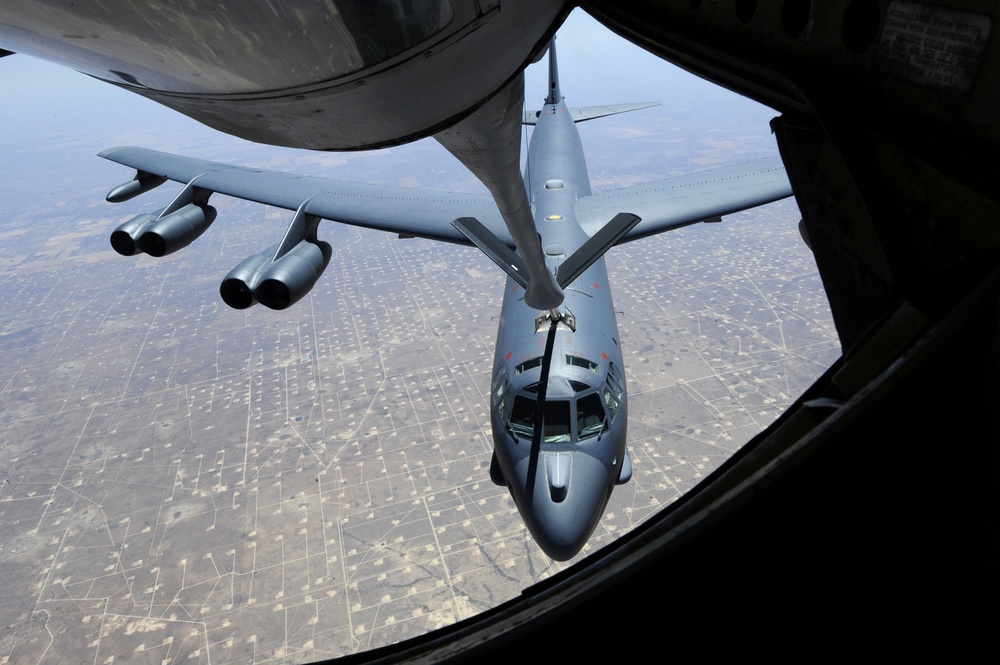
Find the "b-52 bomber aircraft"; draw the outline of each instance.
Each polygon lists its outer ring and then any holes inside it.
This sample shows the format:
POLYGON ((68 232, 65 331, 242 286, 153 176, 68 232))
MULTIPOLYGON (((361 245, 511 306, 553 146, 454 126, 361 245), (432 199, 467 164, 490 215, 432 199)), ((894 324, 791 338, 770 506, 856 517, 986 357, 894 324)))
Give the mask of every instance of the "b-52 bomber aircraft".
POLYGON ((792 191, 778 156, 601 193, 592 193, 576 122, 652 106, 655 102, 569 109, 560 91, 554 43, 549 48, 549 89, 541 111, 523 113, 523 124, 534 126, 529 146, 525 183, 547 271, 563 294, 559 307, 539 310, 525 302, 531 277, 493 197, 371 185, 238 167, 132 147, 105 150, 100 156, 138 170, 134 179, 110 191, 108 201, 124 201, 172 179, 185 187, 165 209, 133 218, 113 231, 110 244, 121 254, 165 255, 185 247, 207 229, 217 215, 208 198, 219 193, 295 211, 290 226, 279 243, 237 265, 221 282, 220 295, 233 308, 247 308, 258 302, 277 310, 291 306, 312 288, 331 259, 331 246, 317 237, 322 219, 415 237, 477 246, 507 274, 492 375, 490 414, 494 447, 489 473, 493 483, 507 487, 534 540, 551 559, 568 560, 582 549, 598 523, 615 485, 629 481, 633 471, 627 445, 627 394, 624 365, 604 255, 613 245, 700 222, 717 222, 725 215, 787 197, 792 191))

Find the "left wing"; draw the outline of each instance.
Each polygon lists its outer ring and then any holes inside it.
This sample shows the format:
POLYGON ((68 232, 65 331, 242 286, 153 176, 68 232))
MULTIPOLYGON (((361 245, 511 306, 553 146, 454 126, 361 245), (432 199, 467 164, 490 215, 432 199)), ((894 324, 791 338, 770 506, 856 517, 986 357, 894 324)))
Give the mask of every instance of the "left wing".
POLYGON ((736 165, 709 170, 599 193, 580 199, 576 205, 577 218, 583 228, 589 235, 593 235, 616 213, 624 211, 638 216, 642 220, 618 242, 625 242, 703 221, 717 221, 722 216, 775 201, 790 196, 792 191, 780 157, 774 156, 736 165))
POLYGON ((98 153, 101 157, 134 168, 143 176, 191 184, 197 188, 294 211, 305 205, 303 214, 352 225, 412 236, 469 245, 470 241, 450 223, 457 218, 474 216, 504 243, 513 247, 513 242, 491 196, 466 194, 351 182, 229 165, 136 147, 118 147, 98 153))

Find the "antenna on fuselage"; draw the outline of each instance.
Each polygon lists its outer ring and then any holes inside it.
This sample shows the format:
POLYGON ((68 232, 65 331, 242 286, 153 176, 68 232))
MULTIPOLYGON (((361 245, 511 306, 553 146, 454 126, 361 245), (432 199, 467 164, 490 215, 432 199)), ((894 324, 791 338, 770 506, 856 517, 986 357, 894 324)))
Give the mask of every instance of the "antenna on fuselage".
POLYGON ((554 35, 548 47, 549 55, 549 90, 548 94, 544 103, 553 105, 558 104, 563 98, 560 91, 555 43, 555 37, 554 35))

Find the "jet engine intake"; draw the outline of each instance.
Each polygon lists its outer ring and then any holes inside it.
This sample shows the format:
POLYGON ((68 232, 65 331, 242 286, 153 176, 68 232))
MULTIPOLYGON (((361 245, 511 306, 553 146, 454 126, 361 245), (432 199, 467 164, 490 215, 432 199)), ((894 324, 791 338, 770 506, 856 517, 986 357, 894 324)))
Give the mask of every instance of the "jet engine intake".
POLYGON ((271 309, 285 309, 301 299, 314 285, 327 266, 332 256, 332 248, 327 242, 302 240, 294 249, 273 264, 264 275, 255 293, 257 300, 271 309))
POLYGON ((271 260, 278 248, 277 243, 260 254, 249 256, 226 275, 220 286, 220 295, 226 304, 235 309, 246 309, 254 305, 257 301, 254 295, 256 288, 260 282, 261 277, 271 264, 271 260))
POLYGON ((142 214, 122 224, 111 234, 110 241, 114 251, 125 256, 132 256, 141 251, 155 257, 160 257, 174 252, 187 246, 201 235, 216 218, 217 212, 211 205, 190 203, 170 214, 161 216, 165 208, 152 213, 142 214))
POLYGON ((280 310, 288 308, 299 300, 313 287, 332 257, 332 247, 325 241, 303 239, 284 255, 272 261, 277 246, 271 248, 263 253, 249 257, 234 268, 224 279, 220 287, 220 295, 228 306, 238 309, 245 309, 258 302, 271 309, 280 310))
POLYGON ((164 208, 152 213, 141 214, 122 224, 113 231, 110 237, 112 248, 118 253, 124 256, 132 256, 139 253, 140 249, 137 245, 137 239, 142 234, 146 227, 160 215, 164 208))

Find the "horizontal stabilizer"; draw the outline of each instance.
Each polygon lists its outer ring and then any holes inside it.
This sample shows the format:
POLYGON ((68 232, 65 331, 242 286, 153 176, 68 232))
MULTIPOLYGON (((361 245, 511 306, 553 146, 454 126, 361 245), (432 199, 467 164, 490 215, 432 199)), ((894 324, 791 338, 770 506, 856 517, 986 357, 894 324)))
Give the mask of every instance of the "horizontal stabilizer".
MULTIPOLYGON (((655 101, 651 102, 626 103, 596 106, 570 108, 569 111, 574 122, 579 122, 612 115, 658 106, 660 102, 655 101)), ((533 125, 537 123, 537 119, 543 111, 524 111, 523 125, 533 125)))
POLYGON ((498 266, 523 288, 528 289, 527 273, 520 257, 475 218, 471 217, 462 217, 452 221, 452 225, 472 243, 482 251, 498 266))
POLYGON ((558 284, 564 289, 600 258, 623 237, 640 222, 641 218, 630 213, 619 213, 607 224, 591 237, 560 265, 557 275, 558 284))

